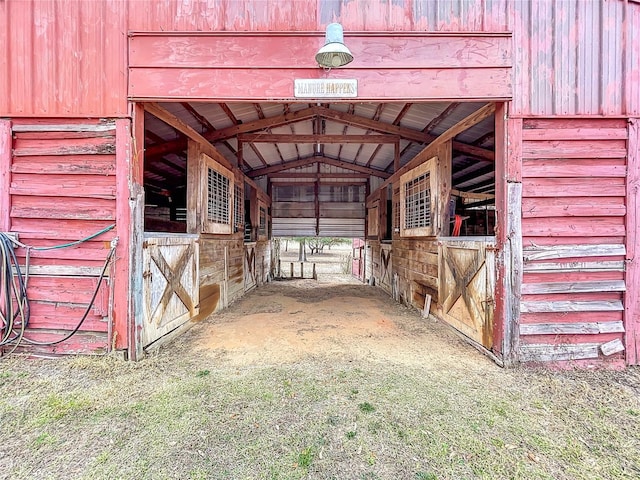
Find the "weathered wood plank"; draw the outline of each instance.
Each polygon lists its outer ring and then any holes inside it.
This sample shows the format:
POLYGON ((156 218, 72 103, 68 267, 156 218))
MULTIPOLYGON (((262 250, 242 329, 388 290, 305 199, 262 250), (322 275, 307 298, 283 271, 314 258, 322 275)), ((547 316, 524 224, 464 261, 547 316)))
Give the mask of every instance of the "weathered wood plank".
POLYGON ((520 305, 521 313, 564 312, 574 312, 619 311, 623 311, 623 306, 621 301, 545 301, 541 302, 537 301, 522 301, 520 305))
POLYGON ((534 245, 523 247, 523 257, 525 261, 565 258, 594 257, 620 256, 625 254, 626 250, 624 244, 607 244, 579 245, 560 245, 544 246, 534 245))
POLYGON ((12 174, 10 193, 13 195, 27 195, 57 197, 78 197, 93 198, 116 199, 116 181, 114 176, 72 175, 46 175, 12 174))
POLYGON ((94 155, 107 154, 115 154, 116 148, 114 137, 94 137, 83 139, 54 139, 46 140, 24 139, 16 139, 14 143, 13 155, 17 157, 24 156, 60 156, 90 154, 94 155))
POLYGON ((571 140, 586 140, 590 141, 595 140, 627 140, 627 131, 623 128, 591 128, 587 127, 567 128, 554 128, 536 129, 527 128, 523 130, 522 137, 524 141, 537 141, 544 140, 548 141, 571 140))
POLYGON ((627 271, 626 275, 627 291, 624 297, 625 311, 624 317, 627 333, 625 337, 626 357, 628 365, 635 365, 640 364, 640 260, 638 256, 640 252, 640 203, 639 199, 640 193, 640 119, 630 119, 629 123, 628 162, 628 174, 626 188, 626 202, 628 214, 626 218, 626 225, 627 271))
POLYGON ((626 119, 618 118, 583 117, 581 118, 528 118, 524 120, 524 129, 533 131, 538 130, 559 130, 580 128, 583 129, 626 129, 626 119))
POLYGON ((587 245, 606 244, 624 244, 625 239, 625 235, 592 237, 585 237, 577 238, 570 235, 553 237, 547 236, 534 236, 528 235, 523 237, 523 241, 525 245, 551 246, 570 245, 579 240, 583 244, 587 245))
POLYGON ((520 360, 523 362, 543 362, 599 358, 598 349, 600 345, 596 343, 591 343, 587 344, 579 344, 575 345, 565 344, 552 345, 540 344, 522 344, 519 349, 520 353, 520 360))
POLYGON ((542 178, 531 178, 523 184, 523 197, 624 197, 626 192, 625 179, 620 177, 606 178, 542 178))
MULTIPOLYGON (((34 300, 30 302, 31 317, 29 323, 30 328, 34 331, 40 329, 49 329, 72 330, 78 323, 86 310, 86 305, 77 305, 45 303, 34 300)), ((99 315, 91 309, 88 315, 82 326, 82 331, 106 332, 109 320, 101 315, 99 315)))
POLYGON ((51 157, 29 156, 19 157, 15 158, 11 167, 11 172, 15 173, 32 174, 64 174, 97 175, 115 175, 116 171, 115 164, 115 155, 75 155, 70 157, 51 157))
POLYGON ((59 219, 100 220, 115 220, 115 212, 116 206, 114 200, 98 199, 70 198, 61 203, 57 197, 42 197, 14 195, 12 199, 11 216, 16 217, 28 218, 59 219))
POLYGON ((13 131, 18 132, 112 132, 115 136, 116 125, 114 120, 106 120, 96 124, 25 124, 18 124, 14 126, 13 131))
POLYGON ((588 158, 586 159, 527 159, 523 161, 522 170, 522 174, 524 178, 547 177, 560 178, 564 177, 569 178, 590 178, 625 177, 626 173, 626 163, 624 158, 605 159, 597 158, 588 158))
POLYGON ((523 218, 565 217, 575 216, 585 217, 590 216, 623 216, 627 213, 623 197, 530 197, 523 199, 522 207, 522 214, 523 218))
POLYGON ((526 283, 522 285, 522 293, 530 295, 537 294, 568 293, 608 292, 621 292, 625 291, 625 282, 622 280, 616 280, 612 281, 575 282, 559 282, 537 283, 534 284, 526 283))
POLYGON ((523 236, 575 236, 576 238, 589 236, 594 237, 602 236, 603 237, 614 235, 624 236, 626 232, 624 221, 624 217, 552 217, 542 221, 536 218, 523 218, 522 223, 522 228, 523 236))
POLYGON ((623 321, 617 321, 615 322, 604 322, 592 323, 588 322, 574 323, 552 323, 522 324, 520 327, 520 335, 558 335, 565 334, 569 335, 578 334, 624 333, 623 321))
POLYGON ((624 352, 625 348, 621 340, 619 339, 615 339, 601 345, 600 348, 604 356, 610 356, 616 353, 624 352))
POLYGON ((595 272, 608 271, 625 272, 625 261, 621 260, 619 261, 606 261, 584 262, 579 261, 571 262, 549 263, 533 263, 529 262, 524 265, 524 273, 557 273, 580 272, 595 272))
POLYGON ((547 141, 531 141, 523 143, 523 158, 591 158, 595 157, 600 158, 625 158, 627 153, 626 140, 549 140, 547 141))

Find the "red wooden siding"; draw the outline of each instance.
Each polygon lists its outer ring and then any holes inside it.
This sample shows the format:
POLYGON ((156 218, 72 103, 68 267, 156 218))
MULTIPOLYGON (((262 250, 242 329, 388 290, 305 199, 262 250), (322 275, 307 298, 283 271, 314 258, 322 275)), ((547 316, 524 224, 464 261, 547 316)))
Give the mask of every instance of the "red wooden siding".
POLYGON ((515 76, 513 114, 527 115, 637 115, 640 111, 640 4, 620 0, 606 1, 563 0, 510 1, 513 17, 511 28, 514 33, 514 60, 515 76))
POLYGON ((508 0, 484 0, 473 2, 466 0, 309 0, 303 3, 299 0, 237 0, 215 3, 216 7, 212 7, 212 2, 205 0, 186 2, 182 0, 166 0, 150 2, 132 1, 129 6, 129 26, 131 30, 148 31, 323 31, 327 24, 335 21, 342 23, 346 31, 394 31, 503 32, 508 30, 508 0))
MULTIPOLYGON (((21 1, 0 1, 0 115, 23 116, 72 116, 87 115, 113 117, 127 115, 126 91, 126 4, 119 0, 81 1, 55 0, 21 1)), ((136 2, 146 5, 150 2, 136 2)))
MULTIPOLYGON (((52 246, 81 239, 115 223, 116 215, 116 126, 113 121, 67 120, 42 119, 36 120, 20 119, 13 122, 13 147, 10 165, 9 212, 8 231, 17 232, 22 243, 36 247, 52 246)), ((28 295, 31 301, 31 316, 26 337, 40 341, 55 341, 71 331, 80 320, 92 296, 116 231, 111 230, 90 241, 68 248, 39 251, 31 250, 28 295)), ((92 308, 80 331, 68 340, 52 347, 30 347, 29 351, 64 353, 106 351, 109 339, 110 293, 109 280, 104 280, 92 308)), ((25 250, 18 249, 21 264, 25 264, 25 250)))
POLYGON ((134 34, 130 40, 130 73, 129 96, 138 99, 192 99, 209 100, 237 98, 258 100, 289 99, 294 97, 294 78, 354 78, 358 80, 358 99, 377 101, 388 99, 504 99, 511 97, 511 37, 506 34, 493 36, 467 35, 352 35, 349 46, 359 53, 348 69, 327 72, 317 67, 313 54, 322 43, 320 35, 274 35, 192 34, 134 34), (237 80, 251 77, 249 82, 237 80))
POLYGON ((594 362, 605 358, 615 363, 621 363, 624 354, 619 352, 604 356, 608 346, 618 350, 623 338, 623 295, 625 291, 625 277, 627 122, 623 120, 587 119, 560 120, 524 119, 522 134, 522 224, 524 271, 521 293, 520 355, 522 361, 569 360, 594 362))

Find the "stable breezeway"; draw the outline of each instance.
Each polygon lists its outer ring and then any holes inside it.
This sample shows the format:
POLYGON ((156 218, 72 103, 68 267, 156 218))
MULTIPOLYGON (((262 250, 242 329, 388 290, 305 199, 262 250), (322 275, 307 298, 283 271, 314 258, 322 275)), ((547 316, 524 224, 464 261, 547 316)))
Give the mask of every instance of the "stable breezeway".
POLYGON ((243 365, 260 364, 280 364, 301 361, 311 358, 325 358, 340 361, 374 361, 408 365, 471 366, 487 369, 487 373, 498 368, 432 316, 423 319, 415 309, 399 305, 378 288, 349 280, 349 276, 333 275, 340 283, 327 283, 321 276, 319 282, 309 279, 272 282, 249 293, 228 309, 198 323, 180 341, 181 347, 206 355, 211 355, 233 364, 243 365))

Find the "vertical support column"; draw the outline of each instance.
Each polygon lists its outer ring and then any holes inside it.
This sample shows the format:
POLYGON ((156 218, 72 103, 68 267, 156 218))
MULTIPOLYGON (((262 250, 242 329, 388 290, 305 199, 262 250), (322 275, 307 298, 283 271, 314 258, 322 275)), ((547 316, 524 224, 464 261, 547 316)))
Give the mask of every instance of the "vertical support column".
POLYGON ((514 364, 517 359, 517 347, 519 335, 520 307, 520 292, 522 280, 522 242, 521 219, 522 179, 522 119, 507 119, 506 103, 496 105, 495 120, 495 134, 496 138, 495 155, 496 199, 496 240, 497 244, 495 305, 494 320, 494 348, 501 357, 506 366, 514 364))
POLYGON ((449 234, 449 229, 448 205, 452 184, 452 141, 448 140, 437 149, 437 174, 436 174, 438 189, 437 195, 438 201, 436 208, 435 231, 437 235, 446 236, 449 234))
POLYGON ((11 200, 10 194, 11 174, 12 148, 11 120, 0 120, 0 231, 4 232, 8 232, 11 227, 10 215, 11 207, 10 208, 11 200))
POLYGON ((135 227, 132 223, 133 192, 131 188, 133 181, 134 163, 132 157, 132 146, 131 123, 130 119, 116 119, 116 219, 118 243, 115 254, 115 261, 112 268, 114 296, 112 315, 113 331, 116 337, 114 344, 116 349, 128 349, 130 359, 137 360, 135 336, 136 332, 133 320, 132 277, 131 267, 132 263, 131 253, 132 233, 135 227))
POLYGON ((204 169, 200 146, 197 142, 189 139, 187 153, 187 233, 198 234, 202 231, 203 222, 202 215, 203 204, 202 206, 202 193, 201 186, 203 182, 201 178, 204 169))
POLYGON ((638 231, 640 214, 640 118, 629 119, 628 136, 626 197, 626 290, 624 294, 624 317, 626 361, 628 365, 640 365, 640 261, 637 257, 640 253, 640 235, 638 231))

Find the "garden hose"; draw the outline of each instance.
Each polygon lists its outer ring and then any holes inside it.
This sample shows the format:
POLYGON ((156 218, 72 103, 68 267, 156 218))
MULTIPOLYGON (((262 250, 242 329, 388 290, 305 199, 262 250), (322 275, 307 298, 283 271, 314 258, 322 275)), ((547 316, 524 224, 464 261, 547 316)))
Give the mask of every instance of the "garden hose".
POLYGON ((0 347, 7 346, 12 346, 10 353, 24 343, 40 346, 52 346, 64 342, 77 333, 88 316, 94 303, 117 246, 117 236, 112 242, 90 301, 82 316, 72 331, 55 341, 42 342, 28 338, 25 334, 29 324, 30 316, 30 303, 27 292, 31 251, 43 251, 71 247, 90 240, 114 228, 116 225, 111 225, 96 233, 80 240, 60 245, 41 247, 28 246, 5 234, 0 232, 0 347), (15 251, 15 245, 24 248, 26 252, 25 258, 24 275, 21 270, 15 251))

